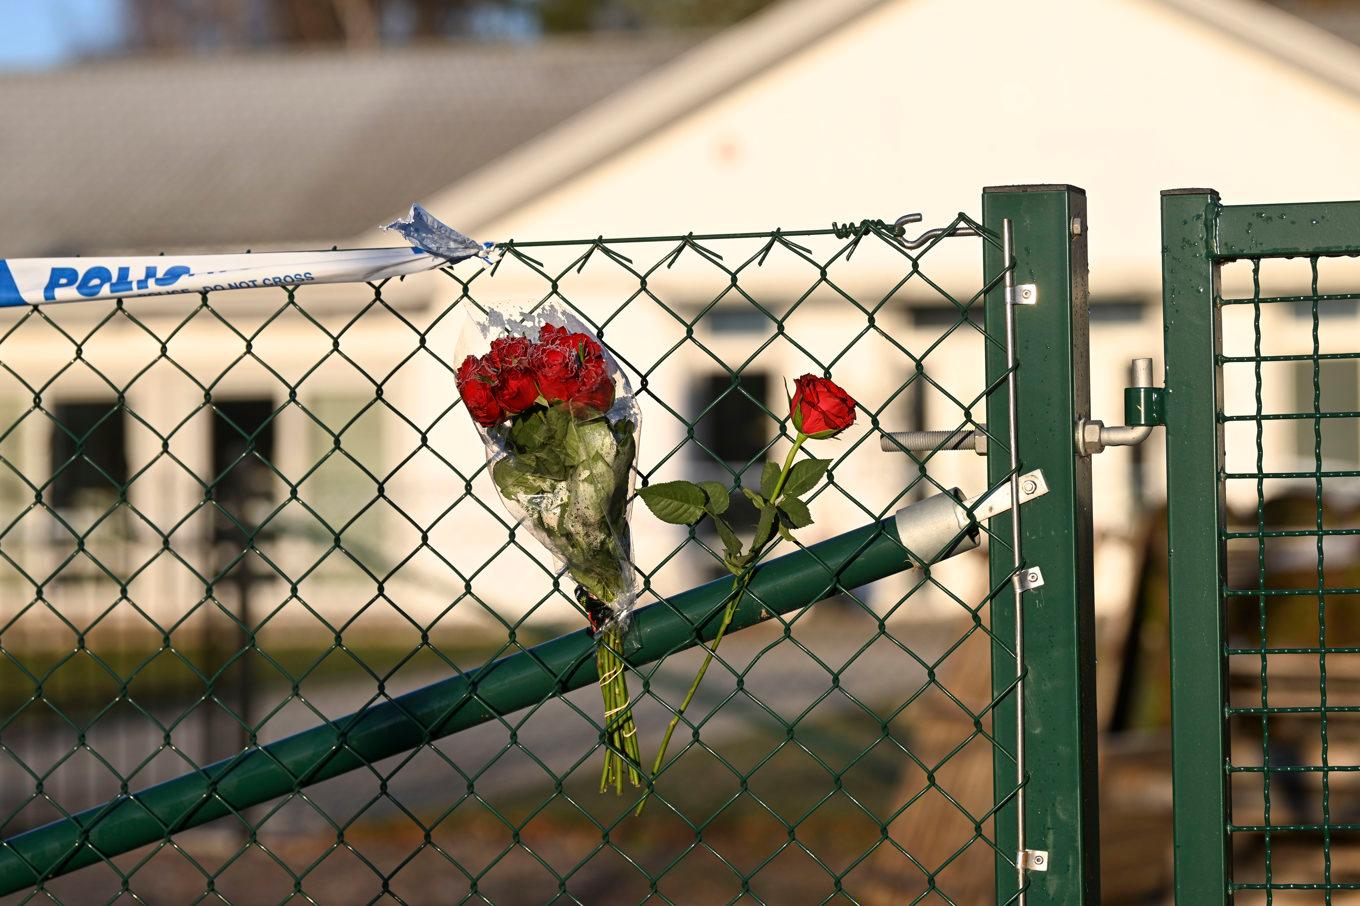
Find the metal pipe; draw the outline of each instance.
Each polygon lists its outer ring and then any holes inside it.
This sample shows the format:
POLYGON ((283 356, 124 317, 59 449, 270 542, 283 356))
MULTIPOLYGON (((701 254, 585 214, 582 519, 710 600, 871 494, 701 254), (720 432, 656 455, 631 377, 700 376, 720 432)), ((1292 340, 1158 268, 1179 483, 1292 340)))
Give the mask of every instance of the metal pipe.
MULTIPOLYGON (((1010 513, 1013 569, 1012 582, 1015 620, 1014 648, 1016 661, 1016 736, 1015 741, 1017 784, 1016 802, 1017 816, 1017 857, 1018 905, 1026 906, 1026 864, 1025 789, 1027 781, 1026 772, 1024 712, 1024 622, 1022 603, 1023 589, 1021 584, 1022 554, 1022 539, 1019 506, 1012 506, 1010 513)), ((1008 217, 1002 221, 1002 252, 1004 273, 1005 330, 1007 373, 1008 436, 1011 500, 1019 500, 1019 476, 1017 394, 1017 360, 1015 336, 1015 292, 1012 221, 1008 217)))
MULTIPOLYGON (((593 638, 581 630, 267 745, 249 748, 234 756, 134 794, 125 796, 0 842, 0 896, 165 838, 172 834, 280 797, 597 681, 593 638)), ((941 559, 976 546, 977 531, 970 519, 941 519, 939 498, 947 496, 958 511, 953 495, 939 495, 909 506, 896 515, 776 559, 759 568, 737 608, 729 633, 908 569, 912 564, 908 551, 927 560, 941 559)), ((655 661, 713 638, 732 583, 725 577, 636 611, 629 632, 629 662, 635 666, 655 661)))

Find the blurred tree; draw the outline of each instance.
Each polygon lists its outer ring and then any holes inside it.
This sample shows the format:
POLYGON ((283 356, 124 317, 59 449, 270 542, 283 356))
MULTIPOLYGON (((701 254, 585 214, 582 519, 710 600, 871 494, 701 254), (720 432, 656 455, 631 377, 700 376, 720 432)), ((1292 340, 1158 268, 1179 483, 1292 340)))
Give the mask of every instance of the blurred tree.
POLYGON ((283 45, 343 45, 358 47, 486 36, 478 24, 497 14, 512 14, 525 22, 525 31, 555 33, 721 27, 733 23, 770 4, 774 0, 121 0, 128 25, 128 51, 155 53, 177 53, 217 49, 235 50, 283 45))

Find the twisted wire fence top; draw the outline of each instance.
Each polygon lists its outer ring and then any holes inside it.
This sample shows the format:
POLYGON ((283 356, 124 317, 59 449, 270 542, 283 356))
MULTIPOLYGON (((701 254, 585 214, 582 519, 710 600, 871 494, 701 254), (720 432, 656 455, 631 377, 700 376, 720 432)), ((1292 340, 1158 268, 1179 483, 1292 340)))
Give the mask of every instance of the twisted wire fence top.
MULTIPOLYGON (((749 487, 792 440, 783 381, 807 372, 831 375, 860 401, 856 429, 810 450, 835 462, 814 498, 806 544, 879 520, 926 494, 986 488, 983 462, 954 452, 889 455, 877 449, 880 430, 984 430, 985 401, 1005 380, 984 376, 985 329, 979 247, 947 236, 978 225, 962 215, 920 249, 906 248, 896 227, 874 220, 834 229, 506 242, 495 265, 464 263, 423 280, 39 308, 0 312, 0 833, 6 837, 452 675, 584 625, 569 580, 502 509, 454 383, 466 311, 508 304, 562 303, 594 327, 626 371, 643 404, 639 483, 685 478, 749 487)), ((917 568, 746 630, 725 643, 680 731, 643 819, 591 790, 600 741, 599 703, 583 693, 556 695, 471 730, 292 793, 134 852, 40 884, 14 900, 113 902, 126 895, 170 902, 425 901, 433 884, 450 901, 536 902, 911 901, 979 902, 997 862, 991 816, 1014 792, 993 790, 991 657, 1009 644, 989 632, 990 588, 980 553, 917 568)), ((666 527, 634 508, 634 556, 645 605, 717 576, 717 539, 702 529, 666 527)), ((633 687, 640 731, 654 744, 701 654, 688 650, 639 669, 633 687)))

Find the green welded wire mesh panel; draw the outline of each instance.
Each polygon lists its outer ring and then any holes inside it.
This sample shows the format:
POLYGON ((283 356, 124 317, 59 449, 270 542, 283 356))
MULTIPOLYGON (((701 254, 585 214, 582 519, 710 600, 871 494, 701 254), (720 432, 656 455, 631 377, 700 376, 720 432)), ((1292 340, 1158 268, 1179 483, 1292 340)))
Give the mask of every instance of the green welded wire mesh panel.
POLYGON ((1213 196, 1203 260, 1220 268, 1212 293, 1222 350, 1201 349, 1218 367, 1222 465, 1217 490, 1224 507, 1217 533, 1222 565, 1200 564, 1218 577, 1222 624, 1222 713, 1225 726, 1224 797, 1222 814, 1198 816, 1226 829, 1227 860, 1219 878, 1224 898, 1239 903, 1344 903, 1360 888, 1360 839, 1353 804, 1360 789, 1360 712, 1354 692, 1360 677, 1360 626, 1355 611, 1360 582, 1353 540, 1360 531, 1355 495, 1360 472, 1360 381, 1353 323, 1360 303, 1360 236, 1353 227, 1354 204, 1219 206, 1213 196))
MULTIPOLYGON (((987 488, 985 460, 966 452, 881 452, 879 430, 982 428, 988 398, 1005 376, 986 373, 982 283, 977 239, 945 238, 911 251, 890 226, 868 221, 850 229, 509 243, 495 267, 470 262, 407 281, 15 309, 0 313, 0 829, 5 839, 516 652, 582 626, 569 581, 502 509, 454 382, 466 312, 506 303, 562 303, 594 327, 626 370, 644 406, 639 482, 687 478, 754 487, 766 458, 781 456, 791 439, 783 382, 805 372, 830 374, 860 400, 857 428, 812 452, 834 458, 806 544, 880 520, 908 502, 959 486, 972 495, 987 488)), ((66 874, 61 864, 32 868, 39 879, 3 902, 731 902, 981 902, 993 899, 995 846, 991 675, 990 600, 1011 586, 990 586, 983 551, 910 570, 747 629, 725 641, 641 818, 630 818, 631 800, 596 793, 601 741, 599 692, 589 686, 348 772, 204 823, 165 828, 163 839, 66 874)), ((644 605, 717 577, 715 537, 659 525, 639 506, 632 518, 644 605)), ((691 649, 638 668, 632 684, 646 758, 699 660, 691 649)))

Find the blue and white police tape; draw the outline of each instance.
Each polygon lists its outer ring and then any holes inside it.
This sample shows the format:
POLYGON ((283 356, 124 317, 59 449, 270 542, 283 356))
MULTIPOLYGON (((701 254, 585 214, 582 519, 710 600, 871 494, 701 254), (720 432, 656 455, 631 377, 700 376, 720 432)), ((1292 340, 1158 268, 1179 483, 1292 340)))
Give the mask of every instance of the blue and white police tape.
POLYGON ((427 270, 452 262, 489 254, 494 246, 480 244, 441 223, 416 204, 407 218, 385 226, 411 241, 412 247, 302 252, 273 252, 250 254, 116 257, 0 259, 0 307, 65 302, 323 283, 366 282, 427 270))

